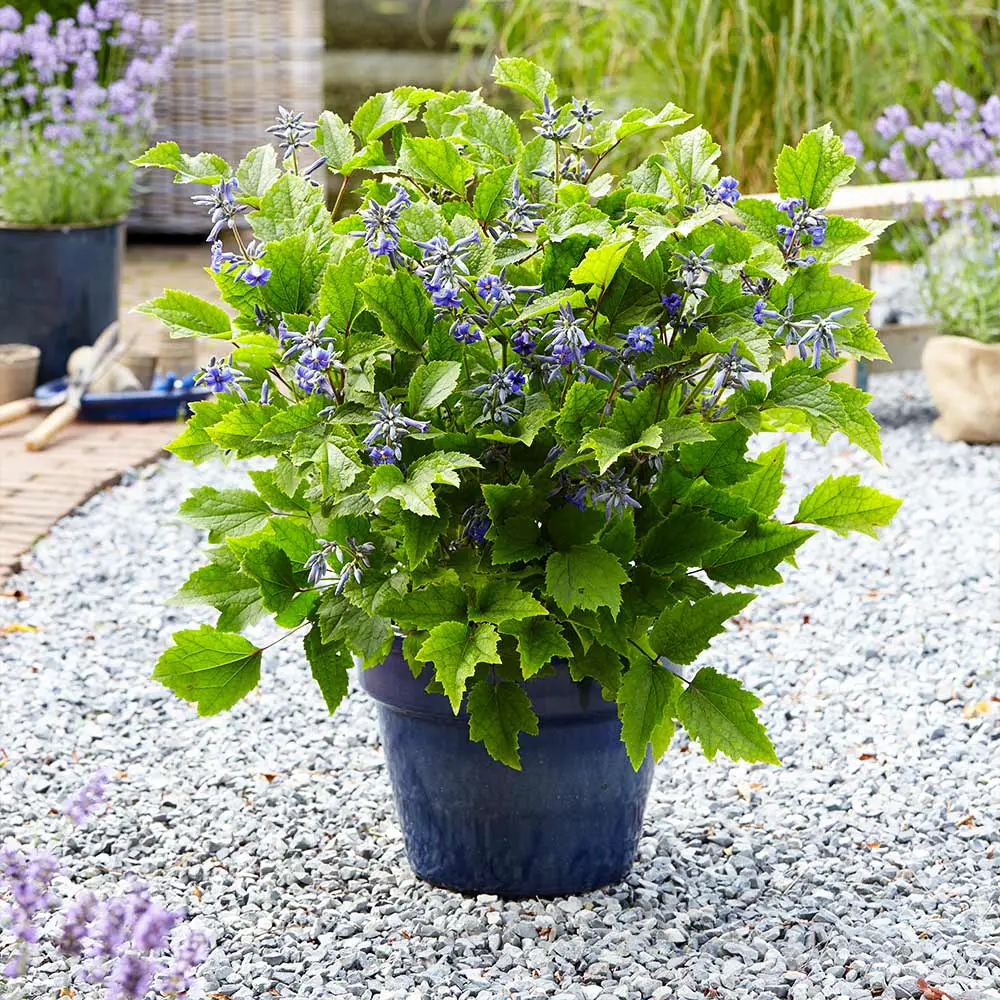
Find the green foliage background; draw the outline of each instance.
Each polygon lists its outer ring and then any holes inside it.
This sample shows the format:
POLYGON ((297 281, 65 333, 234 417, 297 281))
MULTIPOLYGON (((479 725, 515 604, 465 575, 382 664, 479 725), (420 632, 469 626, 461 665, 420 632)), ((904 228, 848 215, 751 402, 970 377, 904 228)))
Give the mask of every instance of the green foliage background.
MULTIPOLYGON (((979 0, 470 0, 456 20, 454 38, 467 55, 485 48, 542 62, 550 68, 563 91, 592 98, 614 112, 635 105, 658 106, 668 99, 690 111, 723 147, 729 168, 748 192, 771 189, 770 167, 783 144, 794 142, 802 132, 829 120, 839 132, 853 127, 864 135, 884 106, 897 101, 917 112, 932 107, 931 87, 943 78, 976 95, 986 96, 996 88, 999 4, 979 0)), ((632 146, 630 152, 641 157, 647 150, 632 146)))

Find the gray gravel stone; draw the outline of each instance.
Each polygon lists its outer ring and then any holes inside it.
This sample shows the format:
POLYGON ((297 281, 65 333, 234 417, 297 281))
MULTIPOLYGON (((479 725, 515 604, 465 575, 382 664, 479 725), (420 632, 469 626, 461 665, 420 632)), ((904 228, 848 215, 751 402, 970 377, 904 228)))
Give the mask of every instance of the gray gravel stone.
MULTIPOLYGON (((260 690, 223 717, 201 718, 147 676, 172 631, 199 621, 198 610, 163 603, 200 559, 198 534, 169 516, 195 484, 242 485, 243 469, 168 463, 90 501, 36 546, 32 565, 8 584, 27 593, 23 602, 0 598, 0 621, 35 625, 39 631, 0 636, 4 711, 0 715, 0 839, 52 841, 61 825, 48 811, 101 765, 116 772, 108 811, 64 843, 68 871, 77 882, 112 894, 129 876, 142 875, 163 903, 183 908, 217 940, 201 988, 243 1000, 354 997, 361 1000, 536 997, 704 1000, 707 990, 751 1000, 919 996, 918 977, 946 989, 958 1000, 1000 998, 1000 768, 1000 706, 988 700, 998 689, 1000 562, 996 546, 1000 449, 940 443, 928 431, 933 412, 919 374, 873 378, 876 414, 884 424, 884 468, 836 438, 827 449, 797 440, 790 445, 786 514, 809 487, 827 475, 856 472, 907 501, 882 539, 818 537, 801 551, 798 567, 751 605, 742 626, 719 638, 705 661, 735 674, 761 695, 783 768, 706 761, 680 734, 657 771, 634 871, 625 884, 579 897, 549 901, 466 898, 421 884, 407 868, 371 705, 356 691, 334 720, 327 717, 298 652, 278 646, 268 651, 260 690)), ((63 960, 45 954, 24 998, 49 998, 66 984, 63 960)))

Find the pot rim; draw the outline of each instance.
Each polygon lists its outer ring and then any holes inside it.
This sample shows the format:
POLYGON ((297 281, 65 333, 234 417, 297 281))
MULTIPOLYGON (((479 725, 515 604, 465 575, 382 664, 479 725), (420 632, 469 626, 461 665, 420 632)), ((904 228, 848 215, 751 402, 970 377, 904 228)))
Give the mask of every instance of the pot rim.
POLYGON ((0 219, 0 230, 17 231, 60 231, 101 230, 124 226, 127 217, 122 217, 114 221, 105 223, 61 223, 35 224, 15 223, 0 219))

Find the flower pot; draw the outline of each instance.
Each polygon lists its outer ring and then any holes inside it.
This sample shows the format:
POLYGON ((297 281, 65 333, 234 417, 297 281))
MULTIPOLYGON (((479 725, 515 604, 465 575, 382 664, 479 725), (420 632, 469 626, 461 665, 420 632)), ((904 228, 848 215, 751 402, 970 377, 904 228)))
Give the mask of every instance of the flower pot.
POLYGON ((124 242, 124 227, 118 223, 100 226, 26 227, 0 225, 0 343, 27 343, 41 350, 39 378, 43 383, 66 374, 66 361, 75 348, 90 344, 118 315, 119 281, 124 242))
POLYGON ((37 347, 23 344, 0 345, 0 404, 30 397, 36 385, 40 353, 37 347))
POLYGON ((1000 441, 1000 344, 986 344, 969 338, 957 336, 937 336, 928 340, 922 356, 922 365, 933 400, 940 414, 933 426, 934 433, 946 440, 962 440, 974 443, 992 443, 1000 441))
POLYGON ((621 742, 616 705, 603 699, 596 681, 572 682, 566 663, 558 664, 555 675, 526 682, 539 723, 538 736, 521 735, 521 772, 490 759, 482 744, 470 742, 467 712, 454 716, 444 695, 425 693, 431 672, 414 679, 397 642, 385 663, 361 672, 362 687, 376 700, 383 743, 408 859, 417 875, 433 884, 461 891, 513 897, 571 895, 623 880, 633 861, 654 768, 651 755, 636 774, 621 742))

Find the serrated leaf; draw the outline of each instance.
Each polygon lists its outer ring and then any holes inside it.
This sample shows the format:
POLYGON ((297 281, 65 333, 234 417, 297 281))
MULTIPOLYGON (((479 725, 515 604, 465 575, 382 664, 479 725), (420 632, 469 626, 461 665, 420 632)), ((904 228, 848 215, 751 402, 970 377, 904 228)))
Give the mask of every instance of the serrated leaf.
POLYGON ((320 247, 328 246, 333 236, 332 219, 326 205, 322 188, 311 184, 307 179, 292 173, 285 173, 268 188, 261 201, 259 209, 248 216, 256 237, 266 243, 311 232, 320 247))
POLYGON ((301 432, 320 427, 323 422, 318 413, 329 405, 329 400, 322 396, 312 396, 305 400, 271 415, 257 434, 258 441, 271 442, 286 448, 292 445, 301 432))
POLYGON ((167 288, 162 295, 135 307, 134 311, 159 318, 170 331, 173 337, 194 337, 227 338, 232 337, 232 326, 230 316, 220 307, 188 292, 167 288))
POLYGON ((349 127, 338 115, 329 111, 323 111, 317 120, 317 129, 312 145, 322 155, 327 157, 327 168, 336 172, 342 172, 344 166, 355 156, 356 148, 353 136, 349 127))
POLYGON ((268 143, 254 148, 249 151, 238 166, 235 176, 238 183, 238 191, 240 196, 262 197, 273 182, 282 175, 277 163, 276 148, 268 143))
POLYGON ((314 452, 312 459, 319 474, 319 483, 323 498, 329 498, 349 490, 362 471, 361 465, 330 440, 324 440, 314 452))
MULTIPOLYGON (((570 673, 573 680, 581 681, 589 677, 597 681, 606 697, 615 697, 620 687, 623 669, 622 660, 618 652, 597 642, 593 642, 581 653, 575 653, 569 660, 570 673)), ((582 630, 573 622, 579 634, 582 630)))
POLYGON ((323 643, 320 626, 315 625, 304 635, 303 646, 312 676, 319 686, 328 710, 332 715, 349 691, 349 675, 354 663, 350 654, 340 642, 323 643))
POLYGON ((509 444, 522 444, 530 446, 534 441, 539 432, 555 420, 559 411, 552 409, 540 408, 530 411, 517 420, 501 429, 493 429, 485 431, 478 431, 477 436, 483 440, 496 441, 509 444))
POLYGON ((477 588, 475 606, 469 609, 468 616, 469 620, 475 622, 490 622, 497 625, 512 621, 548 615, 548 610, 529 593, 521 589, 515 580, 494 579, 487 581, 481 588, 477 588))
POLYGON ((838 397, 845 411, 845 417, 838 423, 838 429, 853 443, 861 447, 879 461, 883 461, 878 424, 867 407, 873 396, 847 383, 830 381, 833 394, 838 397))
POLYGON ((843 536, 855 531, 877 537, 876 528, 887 525, 893 518, 902 501, 882 493, 876 489, 861 485, 859 476, 855 474, 836 477, 831 476, 820 483, 801 501, 795 517, 796 523, 808 523, 828 528, 843 536))
POLYGON ((672 137, 663 144, 664 155, 661 167, 679 203, 686 204, 702 200, 704 196, 702 185, 706 183, 714 186, 719 176, 719 170, 715 163, 722 151, 703 127, 699 127, 672 137))
POLYGON ((601 606, 610 608, 615 616, 621 607, 621 585, 628 581, 628 577, 615 556, 597 544, 574 545, 567 550, 552 553, 546 561, 546 591, 566 614, 576 608, 595 610, 601 606))
POLYGON ((269 279, 262 289, 262 297, 266 306, 275 313, 307 313, 311 307, 318 291, 327 257, 318 250, 312 233, 306 232, 268 243, 262 261, 272 272, 269 279))
POLYGON ((556 657, 568 659, 572 656, 572 651, 559 624, 550 618, 537 616, 518 621, 508 621, 503 625, 502 632, 515 636, 523 678, 529 679, 550 663, 556 657))
POLYGON ((730 493, 745 500, 752 510, 769 517, 776 508, 784 490, 782 479, 786 446, 784 441, 774 448, 763 453, 754 460, 755 469, 747 478, 727 488, 730 493))
POLYGON ((329 264, 322 276, 316 310, 322 315, 330 315, 327 330, 343 334, 348 333, 357 317, 364 308, 364 300, 359 287, 364 278, 370 255, 364 247, 358 247, 347 252, 338 262, 329 264))
POLYGON ((512 196, 514 178, 517 166, 511 165, 491 170, 477 180, 473 201, 473 210, 477 220, 485 225, 493 222, 505 214, 507 210, 506 199, 512 196))
POLYGON ((137 167, 159 167, 174 170, 176 174, 175 183, 193 183, 214 184, 229 176, 231 171, 227 162, 217 155, 204 152, 192 155, 181 152, 176 142, 169 141, 156 144, 131 163, 137 167))
POLYGON ((694 477, 701 476, 712 485, 726 485, 744 479, 752 470, 752 466, 745 459, 746 447, 749 436, 748 430, 736 421, 713 425, 708 429, 712 440, 682 443, 679 448, 679 460, 682 467, 694 477))
POLYGON ((397 163, 398 170, 403 174, 436 187, 440 187, 459 195, 464 195, 467 182, 473 177, 475 171, 473 165, 459 153, 450 141, 431 137, 417 137, 405 136, 397 163))
POLYGON ((419 660, 433 663, 436 678, 442 685, 456 715, 459 711, 464 693, 466 681, 474 674, 476 666, 480 663, 500 664, 500 658, 497 649, 499 636, 494 626, 490 624, 471 626, 461 621, 445 621, 431 629, 426 640, 417 653, 419 660))
POLYGON ((776 569, 781 562, 792 559, 796 549, 816 532, 780 523, 768 521, 761 524, 750 524, 743 535, 729 546, 712 554, 703 568, 710 578, 731 586, 748 585, 771 585, 781 583, 783 579, 776 569))
POLYGON ((203 624, 198 630, 182 630, 173 635, 173 644, 160 657, 151 676, 183 699, 196 702, 199 715, 211 715, 228 709, 256 687, 260 678, 261 649, 240 635, 224 632, 203 624))
POLYGON ((376 94, 366 100, 358 109, 352 119, 351 126, 360 138, 363 144, 370 144, 398 125, 414 120, 418 116, 420 107, 426 100, 437 95, 435 91, 405 85, 390 92, 376 94))
POLYGON ((634 108, 612 123, 614 130, 614 137, 619 140, 635 135, 682 124, 691 118, 690 114, 680 109, 672 103, 668 103, 656 113, 644 108, 634 108))
POLYGON ((711 761, 719 751, 734 760, 779 764, 774 748, 763 727, 757 719, 754 710, 762 704, 759 698, 744 689, 738 681, 711 668, 701 668, 676 701, 677 717, 691 736, 699 741, 706 756, 711 761))
POLYGON ((555 436, 565 446, 576 444, 587 429, 596 426, 601 417, 607 397, 607 391, 589 382, 574 382, 568 392, 555 425, 555 436))
POLYGON ((690 603, 685 601, 667 607, 660 615, 649 634, 650 645, 657 654, 676 664, 688 664, 694 661, 708 646, 712 638, 725 630, 725 622, 738 615, 757 595, 745 593, 715 593, 690 603))
POLYGON ((850 179, 855 167, 855 158, 845 153, 842 141, 834 133, 829 123, 804 134, 796 148, 785 145, 779 155, 775 171, 775 178, 778 191, 782 198, 802 197, 810 207, 821 208, 827 204, 836 188, 846 184, 850 179))
POLYGON ((466 105, 462 112, 464 120, 461 126, 460 135, 472 146, 470 153, 487 165, 502 166, 509 163, 521 150, 521 139, 517 124, 502 110, 484 103, 466 105))
POLYGON ((272 411, 270 407, 255 402, 243 402, 226 413, 206 430, 208 437, 221 448, 233 452, 239 459, 268 452, 256 439, 258 435, 271 419, 272 411))
POLYGON ((569 279, 577 284, 592 285, 604 288, 610 283, 632 245, 632 239, 600 245, 588 250, 580 263, 569 272, 569 279))
POLYGON ((468 603, 465 593, 459 585, 436 584, 427 587, 407 592, 390 599, 379 609, 396 624, 407 629, 429 630, 442 621, 467 619, 468 603))
POLYGON ((506 87, 526 97, 536 105, 541 106, 546 95, 550 100, 555 99, 557 91, 556 84, 551 74, 527 59, 515 57, 511 58, 497 58, 493 70, 493 77, 496 85, 506 87))
POLYGON ((653 526, 646 536, 643 548, 642 561, 655 568, 666 571, 675 566, 700 566, 708 554, 730 544, 740 536, 741 532, 725 525, 707 514, 685 507, 675 507, 665 519, 653 526))
MULTIPOLYGON (((824 316, 833 311, 844 308, 852 309, 852 316, 842 318, 839 322, 845 327, 862 320, 870 305, 875 292, 841 274, 832 274, 826 264, 816 264, 809 267, 798 269, 787 282, 774 288, 771 294, 771 301, 776 311, 783 312, 790 296, 793 297, 793 321, 809 320, 815 313, 824 316)), ((844 331, 838 331, 834 336, 842 338, 844 331)))
POLYGON ((866 248, 877 241, 883 232, 892 224, 892 220, 879 220, 830 216, 827 223, 826 236, 822 244, 809 250, 810 254, 816 257, 818 262, 833 265, 846 265, 863 257, 868 252, 866 248))
POLYGON ((441 534, 445 527, 443 519, 419 516, 408 511, 402 511, 399 519, 404 531, 404 549, 406 553, 409 568, 414 569, 424 562, 427 558, 438 546, 441 534))
POLYGON ((486 484, 481 489, 488 508, 491 522, 485 538, 493 544, 492 561, 494 565, 504 565, 519 561, 532 559, 545 554, 549 547, 542 539, 538 522, 547 505, 545 498, 534 491, 530 486, 486 484))
POLYGON ((209 541, 216 542, 229 535, 248 535, 265 527, 272 512, 269 506, 254 492, 242 489, 219 490, 209 486, 202 486, 194 489, 179 508, 179 515, 190 524, 209 532, 209 541))
POLYGON ((522 311, 519 315, 521 321, 539 318, 558 311, 561 305, 566 304, 575 309, 586 304, 586 297, 582 290, 577 289, 572 291, 562 290, 534 299, 529 307, 522 311))
POLYGON ((170 602, 177 604, 207 604, 217 609, 220 613, 216 626, 221 632, 237 632, 257 622, 263 615, 265 611, 257 581, 233 568, 215 563, 211 563, 194 571, 170 602))
POLYGON ((384 660, 393 642, 392 622, 378 615, 373 615, 351 604, 346 598, 334 594, 332 588, 325 591, 320 598, 317 615, 322 641, 326 643, 341 642, 361 658, 363 667, 371 666, 384 660))
POLYGON ((467 706, 469 717, 469 736, 475 742, 482 742, 492 758, 516 770, 521 770, 519 750, 519 734, 538 735, 538 718, 532 710, 530 698, 520 685, 507 681, 495 683, 484 677, 470 688, 467 706))
POLYGON ((376 316, 380 322, 383 333, 402 351, 417 354, 421 353, 433 322, 433 311, 427 295, 420 280, 404 270, 398 270, 391 275, 374 275, 361 283, 360 289, 368 307, 376 316))
POLYGON ((219 454, 219 448, 208 435, 208 428, 222 419, 224 415, 237 405, 235 397, 224 396, 190 404, 191 414, 182 432, 166 446, 167 450, 183 460, 199 464, 219 454))
POLYGON ((243 570, 258 581, 264 606, 273 613, 278 624, 288 628, 296 627, 305 619, 318 599, 318 592, 310 589, 304 572, 296 571, 286 553, 275 545, 267 541, 257 544, 242 557, 243 570))
POLYGON ((641 768, 651 743, 654 759, 658 760, 667 749, 674 733, 673 715, 681 686, 679 678, 663 665, 653 663, 647 659, 633 661, 622 678, 617 696, 619 715, 622 725, 622 736, 632 767, 637 771, 641 768))
POLYGON ((447 400, 457 387, 462 368, 458 361, 431 361, 418 367, 410 377, 408 392, 408 402, 410 414, 414 417, 430 412, 447 400))

